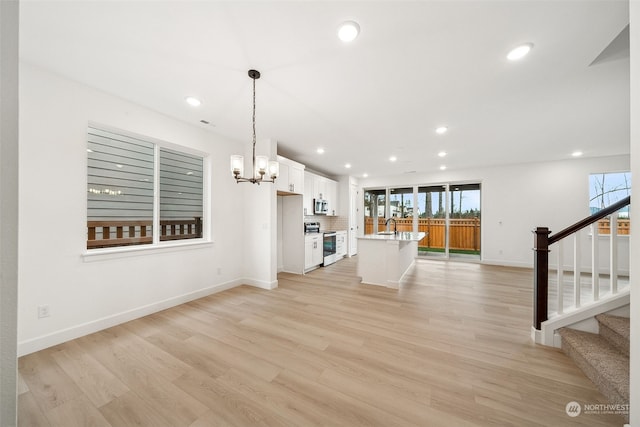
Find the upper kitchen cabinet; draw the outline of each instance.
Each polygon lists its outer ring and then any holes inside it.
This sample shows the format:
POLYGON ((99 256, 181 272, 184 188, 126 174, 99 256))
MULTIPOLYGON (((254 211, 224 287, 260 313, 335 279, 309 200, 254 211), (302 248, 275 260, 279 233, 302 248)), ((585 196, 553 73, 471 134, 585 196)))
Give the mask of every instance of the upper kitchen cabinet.
POLYGON ((278 193, 299 194, 303 194, 304 190, 304 172, 305 166, 292 160, 280 156, 276 156, 279 163, 279 176, 276 180, 276 188, 278 193))
POLYGON ((314 193, 314 199, 320 199, 327 200, 327 183, 328 179, 324 177, 312 174, 314 183, 313 187, 314 193))
POLYGON ((305 171, 304 174, 304 191, 303 204, 305 215, 314 215, 314 199, 321 199, 327 201, 327 215, 338 215, 338 183, 335 181, 313 173, 305 171))
POLYGON ((338 186, 336 181, 331 180, 327 179, 326 182, 326 195, 324 196, 327 201, 328 208, 326 209, 328 210, 327 214, 333 216, 337 215, 338 209, 338 186))
POLYGON ((304 182, 303 205, 303 213, 305 216, 310 215, 314 215, 314 210, 313 206, 314 200, 314 175, 309 172, 304 171, 304 182))

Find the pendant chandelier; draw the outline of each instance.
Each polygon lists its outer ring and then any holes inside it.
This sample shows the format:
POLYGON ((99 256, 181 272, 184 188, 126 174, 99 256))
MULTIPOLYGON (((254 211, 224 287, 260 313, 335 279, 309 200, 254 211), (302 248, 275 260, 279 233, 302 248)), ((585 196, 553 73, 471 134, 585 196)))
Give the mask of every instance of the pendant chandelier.
POLYGON ((279 174, 279 165, 277 161, 270 161, 267 156, 256 156, 256 127, 255 123, 256 101, 256 90, 255 88, 256 80, 260 78, 260 72, 256 70, 249 70, 248 75, 253 81, 253 112, 252 116, 253 134, 252 177, 244 177, 244 159, 242 155, 231 155, 231 171, 237 183, 244 182, 250 182, 258 185, 263 182, 274 182, 279 174))

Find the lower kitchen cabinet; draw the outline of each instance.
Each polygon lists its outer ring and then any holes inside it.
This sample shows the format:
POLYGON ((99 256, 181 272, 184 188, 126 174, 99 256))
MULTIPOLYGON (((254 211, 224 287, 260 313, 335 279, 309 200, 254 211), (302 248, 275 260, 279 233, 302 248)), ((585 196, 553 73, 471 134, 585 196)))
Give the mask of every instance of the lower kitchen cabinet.
POLYGON ((309 270, 322 264, 323 262, 323 246, 322 234, 306 235, 305 238, 305 271, 309 270))

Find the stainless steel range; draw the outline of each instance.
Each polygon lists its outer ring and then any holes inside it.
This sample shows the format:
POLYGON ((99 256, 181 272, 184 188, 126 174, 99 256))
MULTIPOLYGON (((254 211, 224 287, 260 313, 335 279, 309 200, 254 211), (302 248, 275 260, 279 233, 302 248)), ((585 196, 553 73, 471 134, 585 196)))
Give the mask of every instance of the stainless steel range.
POLYGON ((327 266, 337 261, 337 240, 336 231, 328 231, 320 232, 320 222, 304 222, 304 230, 305 234, 323 234, 323 266, 327 266))
POLYGON ((323 234, 323 253, 324 259, 323 266, 327 266, 337 261, 337 240, 336 231, 325 231, 323 234))

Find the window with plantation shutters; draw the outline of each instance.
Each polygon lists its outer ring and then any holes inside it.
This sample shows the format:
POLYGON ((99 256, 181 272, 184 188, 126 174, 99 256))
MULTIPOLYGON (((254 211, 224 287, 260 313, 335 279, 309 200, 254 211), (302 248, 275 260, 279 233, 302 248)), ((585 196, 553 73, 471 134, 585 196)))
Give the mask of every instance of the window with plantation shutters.
POLYGON ((88 162, 87 191, 87 249, 137 245, 151 245, 158 242, 202 238, 204 194, 204 158, 175 148, 167 148, 154 141, 120 131, 106 130, 91 126, 88 130, 87 158, 88 162))
POLYGON ((171 240, 201 237, 201 221, 203 210, 203 158, 164 148, 160 148, 160 163, 159 167, 160 191, 160 208, 161 240, 171 240))

